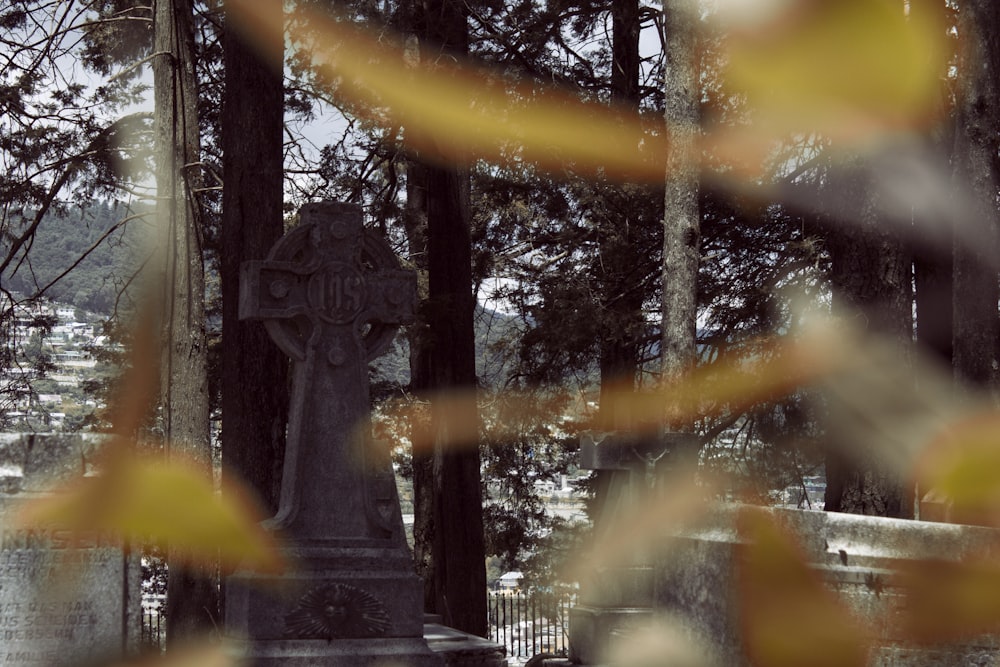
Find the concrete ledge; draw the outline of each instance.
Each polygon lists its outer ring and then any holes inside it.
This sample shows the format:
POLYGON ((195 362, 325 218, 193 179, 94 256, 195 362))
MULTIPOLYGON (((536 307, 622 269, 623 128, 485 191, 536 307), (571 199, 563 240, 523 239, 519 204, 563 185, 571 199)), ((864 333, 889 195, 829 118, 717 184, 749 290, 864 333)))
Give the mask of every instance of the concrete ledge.
POLYGON ((768 514, 797 541, 808 564, 874 637, 869 663, 873 667, 951 667, 1000 664, 1000 636, 981 636, 960 644, 917 646, 907 642, 892 621, 908 604, 901 571, 909 562, 926 561, 960 562, 971 557, 1000 557, 1000 532, 986 528, 812 511, 720 505, 696 522, 665 534, 663 555, 658 559, 655 588, 656 608, 678 614, 703 636, 712 640, 723 665, 747 665, 741 646, 737 595, 737 571, 740 561, 739 548, 747 543, 747 536, 740 534, 738 516, 747 510, 768 514))
POLYGON ((449 667, 505 667, 507 663, 504 647, 480 637, 465 633, 438 623, 431 622, 424 625, 424 637, 429 648, 443 659, 445 665, 449 667))

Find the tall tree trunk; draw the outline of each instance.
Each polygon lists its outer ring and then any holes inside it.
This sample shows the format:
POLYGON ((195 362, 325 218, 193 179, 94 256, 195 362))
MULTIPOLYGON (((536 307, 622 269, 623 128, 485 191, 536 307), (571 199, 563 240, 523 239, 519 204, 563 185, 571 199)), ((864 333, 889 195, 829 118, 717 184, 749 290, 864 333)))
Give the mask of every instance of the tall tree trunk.
POLYGON ((922 350, 930 353, 948 366, 952 365, 953 353, 953 264, 951 251, 944 254, 925 251, 914 257, 914 277, 916 312, 916 328, 917 340, 922 350))
MULTIPOLYGON (((278 38, 268 45, 249 45, 228 19, 222 36, 225 79, 223 98, 221 141, 223 174, 221 274, 223 340, 221 353, 222 453, 223 463, 256 493, 264 511, 273 515, 278 509, 288 410, 288 359, 257 322, 241 322, 238 316, 240 264, 245 261, 263 259, 283 232, 283 45, 278 38)), ((274 22, 284 22, 278 4, 274 22)))
POLYGON ((997 182, 1000 141, 1000 100, 996 78, 1000 72, 1000 4, 987 0, 964 0, 960 6, 960 30, 966 50, 960 68, 961 84, 957 104, 958 124, 954 157, 956 181, 972 194, 974 201, 968 202, 976 212, 965 224, 979 225, 958 237, 977 238, 975 249, 960 243, 954 249, 954 368, 958 379, 982 386, 995 387, 997 382, 999 324, 997 308, 998 296, 996 262, 998 247, 997 182))
MULTIPOLYGON (((424 579, 424 608, 429 611, 436 608, 433 541, 435 530, 433 498, 434 488, 434 452, 415 450, 412 455, 414 519, 414 556, 416 571, 424 579)), ((426 305, 428 298, 427 271, 427 169, 414 159, 407 164, 406 187, 406 203, 404 225, 407 236, 410 261, 418 273, 418 302, 426 305)), ((430 363, 430 338, 428 318, 422 315, 407 329, 410 354, 410 390, 418 400, 429 401, 429 392, 432 385, 430 363)), ((430 416, 415 412, 416 417, 409 422, 412 442, 429 442, 430 416)))
MULTIPOLYGON (((906 363, 913 342, 911 254, 903 242, 879 224, 875 189, 859 160, 856 164, 841 165, 828 184, 845 207, 829 230, 826 240, 831 259, 831 285, 834 295, 834 305, 841 314, 854 315, 866 331, 896 341, 901 352, 900 363, 906 363)), ((856 443, 839 442, 834 433, 828 438, 826 510, 911 519, 913 515, 913 488, 899 473, 885 464, 880 456, 881 442, 864 443, 865 449, 873 453, 869 456, 861 455, 856 443)))
MULTIPOLYGON (((428 391, 458 398, 445 402, 431 398, 431 423, 433 446, 430 479, 418 479, 415 488, 415 509, 427 508, 426 493, 430 493, 431 516, 420 519, 420 528, 431 527, 432 535, 419 537, 432 545, 431 559, 420 558, 432 612, 440 613, 447 624, 474 635, 487 635, 485 551, 482 517, 482 493, 478 436, 459 437, 479 421, 476 393, 474 326, 475 297, 473 293, 469 209, 469 177, 464 169, 438 166, 437 156, 423 156, 431 158, 435 164, 413 165, 419 173, 410 172, 418 187, 422 184, 427 230, 428 299, 420 308, 425 337, 419 354, 426 354, 428 391)), ((440 50, 462 55, 468 51, 466 5, 458 0, 426 0, 419 6, 422 61, 431 64, 440 50)))
POLYGON ((435 610, 443 615, 447 623, 463 631, 482 636, 487 635, 485 552, 482 516, 482 497, 479 443, 476 434, 460 439, 455 434, 470 431, 469 425, 478 424, 477 387, 473 322, 475 303, 472 287, 467 174, 451 169, 430 168, 427 181, 428 259, 429 294, 425 313, 429 322, 431 387, 437 393, 453 393, 458 398, 445 403, 432 399, 432 427, 434 431, 433 492, 432 496, 434 524, 433 551, 435 610))
MULTIPOLYGON (((915 225, 912 231, 915 239, 913 260, 916 326, 915 330, 917 342, 922 352, 930 355, 951 368, 953 360, 953 247, 935 243, 923 236, 919 225, 915 225)), ((947 4, 938 0, 911 0, 909 10, 911 19, 943 27, 947 25, 947 4)), ((943 156, 954 147, 954 122, 944 123, 925 140, 930 151, 943 156)), ((935 116, 946 117, 950 103, 943 88, 937 98, 935 116)), ((949 65, 940 65, 939 77, 945 81, 948 75, 946 70, 949 65)))
MULTIPOLYGON (((162 229, 161 242, 163 262, 163 347, 161 363, 161 397, 164 434, 169 455, 196 460, 208 476, 211 472, 204 299, 204 276, 200 229, 201 220, 196 191, 199 184, 199 129, 197 113, 197 87, 194 68, 193 8, 190 0, 156 0, 154 14, 154 53, 159 54, 153 61, 157 203, 157 220, 162 229)), ((197 574, 181 566, 173 548, 167 558, 170 565, 168 584, 168 642, 206 634, 217 626, 218 600, 216 578, 197 574)))
MULTIPOLYGON (((629 427, 628 406, 633 403, 627 396, 635 390, 638 371, 639 342, 643 332, 642 292, 634 272, 636 252, 643 252, 629 235, 635 221, 626 218, 634 208, 627 199, 621 207, 612 207, 609 201, 605 203, 606 218, 600 222, 600 264, 602 268, 602 291, 600 295, 600 309, 602 313, 602 328, 599 352, 600 388, 599 403, 599 421, 606 429, 625 428, 629 427)), ((625 0, 611 3, 612 43, 611 102, 624 110, 637 110, 639 105, 639 40, 640 24, 638 0, 625 0)))
POLYGON ((697 138, 699 127, 699 85, 696 40, 699 7, 696 0, 672 0, 664 3, 664 23, 666 54, 665 93, 665 115, 669 148, 665 195, 662 314, 662 380, 667 386, 692 368, 696 361, 697 276, 700 250, 700 227, 697 138))
MULTIPOLYGON (((228 24, 223 35, 225 82, 222 131, 223 171, 224 180, 222 222, 221 281, 223 304, 222 392, 223 427, 222 442, 224 464, 255 489, 266 509, 275 512, 278 506, 288 407, 288 360, 257 322, 239 322, 238 313, 240 264, 245 261, 264 258, 283 232, 283 118, 282 43, 254 47, 246 43, 234 26, 228 24)), ((280 13, 273 20, 283 22, 280 13)))

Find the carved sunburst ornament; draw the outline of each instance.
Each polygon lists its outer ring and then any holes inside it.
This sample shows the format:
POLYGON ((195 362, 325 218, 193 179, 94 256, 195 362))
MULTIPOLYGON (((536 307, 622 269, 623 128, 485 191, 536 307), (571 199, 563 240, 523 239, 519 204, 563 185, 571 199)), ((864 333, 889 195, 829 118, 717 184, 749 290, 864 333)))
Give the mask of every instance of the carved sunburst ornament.
POLYGON ((382 635, 389 626, 389 618, 383 603, 372 595, 358 588, 343 584, 333 584, 311 590, 302 597, 296 607, 285 619, 286 636, 303 639, 367 638, 382 635))

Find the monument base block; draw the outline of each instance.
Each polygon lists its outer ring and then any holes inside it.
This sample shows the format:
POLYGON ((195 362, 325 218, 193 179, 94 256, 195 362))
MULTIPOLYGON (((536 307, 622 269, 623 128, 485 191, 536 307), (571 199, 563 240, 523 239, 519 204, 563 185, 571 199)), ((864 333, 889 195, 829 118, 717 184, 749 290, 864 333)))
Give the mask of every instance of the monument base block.
POLYGON ((231 654, 243 665, 259 667, 442 667, 444 663, 441 657, 431 651, 424 639, 420 638, 401 638, 310 640, 237 641, 231 643, 231 654))
POLYGON ((485 639, 442 625, 438 616, 429 614, 425 616, 424 637, 432 651, 442 658, 446 667, 508 667, 504 647, 485 639))
POLYGON ((303 572, 277 577, 238 574, 228 578, 226 598, 226 624, 232 634, 262 640, 301 639, 324 639, 409 638, 422 636, 423 626, 422 617, 423 591, 420 579, 414 573, 365 571, 336 571, 332 572, 303 572))
POLYGON ((647 607, 634 607, 602 608, 580 605, 570 609, 569 624, 569 645, 570 661, 575 664, 593 665, 602 664, 607 650, 616 634, 626 632, 634 625, 650 618, 654 610, 647 607))
MULTIPOLYGON (((410 571, 371 569, 371 564, 355 558, 330 558, 325 562, 354 565, 357 569, 336 569, 316 568, 318 558, 302 570, 279 576, 238 573, 227 578, 226 624, 234 655, 244 667, 366 666, 371 667, 442 667, 445 661, 429 648, 424 636, 422 607, 423 591, 420 579, 410 571)), ((391 551, 386 551, 386 560, 392 564, 391 551)))

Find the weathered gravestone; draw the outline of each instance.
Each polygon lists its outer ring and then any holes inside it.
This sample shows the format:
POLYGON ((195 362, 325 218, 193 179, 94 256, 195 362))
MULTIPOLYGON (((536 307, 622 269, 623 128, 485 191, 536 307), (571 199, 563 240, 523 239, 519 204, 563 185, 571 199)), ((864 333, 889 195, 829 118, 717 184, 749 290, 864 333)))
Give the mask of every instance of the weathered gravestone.
POLYGON ((416 297, 416 274, 402 270, 387 243, 363 227, 360 207, 327 202, 303 206, 300 224, 277 243, 264 261, 247 262, 242 266, 240 318, 262 320, 272 338, 294 361, 293 391, 279 511, 268 524, 288 538, 286 550, 294 569, 281 577, 242 572, 230 577, 226 599, 227 634, 237 639, 239 652, 254 665, 442 665, 423 637, 423 590, 407 547, 389 452, 370 441, 368 363, 386 349, 399 324, 412 320, 416 297))
POLYGON ((70 434, 3 434, 0 438, 0 666, 47 667, 117 661, 138 650, 141 608, 138 559, 131 556, 118 536, 104 532, 72 530, 55 525, 22 525, 16 517, 26 502, 46 496, 56 485, 92 475, 91 462, 102 441, 101 436, 70 434))
MULTIPOLYGON (((643 435, 581 433, 580 468, 603 471, 611 477, 595 525, 596 540, 609 539, 606 534, 637 509, 652 491, 667 468, 676 468, 688 462, 691 454, 697 452, 697 437, 684 433, 664 433, 657 436, 643 435)), ((574 663, 593 664, 600 660, 613 636, 651 615, 656 603, 654 596, 655 554, 633 550, 631 561, 597 571, 589 580, 581 582, 579 603, 570 610, 569 636, 570 658, 574 663)))

